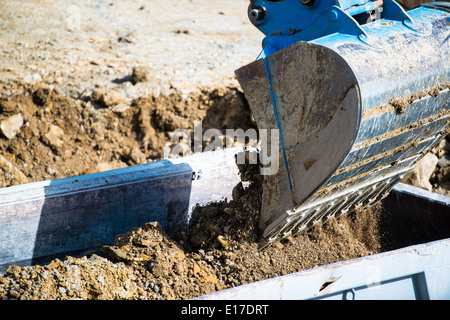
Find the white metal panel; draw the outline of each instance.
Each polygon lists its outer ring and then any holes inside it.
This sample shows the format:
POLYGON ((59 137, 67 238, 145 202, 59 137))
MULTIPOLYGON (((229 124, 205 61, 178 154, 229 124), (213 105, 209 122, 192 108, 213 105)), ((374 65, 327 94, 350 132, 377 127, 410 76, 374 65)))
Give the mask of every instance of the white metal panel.
POLYGON ((379 254, 332 264, 258 282, 220 291, 197 298, 200 299, 218 299, 222 300, 231 299, 243 300, 262 299, 280 299, 284 300, 295 299, 337 298, 337 296, 331 296, 341 294, 340 298, 351 298, 348 291, 355 290, 355 299, 421 299, 425 298, 440 299, 449 298, 450 286, 448 274, 450 274, 450 238, 425 244, 417 245, 379 254), (440 284, 436 286, 439 277, 441 277, 440 284), (424 272, 428 277, 423 277, 424 272))

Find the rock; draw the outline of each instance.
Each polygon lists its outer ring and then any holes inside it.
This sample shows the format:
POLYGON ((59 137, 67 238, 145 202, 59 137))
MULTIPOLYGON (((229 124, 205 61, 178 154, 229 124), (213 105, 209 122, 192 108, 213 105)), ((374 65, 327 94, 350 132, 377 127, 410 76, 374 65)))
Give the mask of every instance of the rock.
POLYGON ((42 78, 40 74, 39 73, 35 73, 35 74, 24 76, 23 79, 24 82, 27 83, 41 82, 42 80, 42 78))
POLYGON ((194 275, 199 273, 201 270, 200 266, 196 263, 194 263, 193 266, 193 273, 194 275))
POLYGON ((217 240, 221 246, 222 248, 227 249, 229 246, 228 240, 227 242, 224 237, 225 236, 219 235, 217 238, 217 240))
POLYGON ((13 112, 17 110, 18 108, 16 107, 18 107, 17 103, 13 101, 3 100, 4 101, 0 101, 0 112, 5 112, 5 113, 9 112, 13 112))
POLYGON ((156 230, 160 232, 162 231, 162 227, 158 221, 153 221, 155 222, 149 222, 145 224, 145 230, 156 230))
POLYGON ((7 158, 0 154, 0 169, 1 169, 5 172, 5 176, 9 176, 13 184, 24 184, 29 182, 28 178, 26 177, 24 173, 14 166, 7 158))
POLYGON ((91 95, 91 101, 102 105, 106 107, 116 106, 116 105, 127 102, 127 99, 117 91, 112 89, 98 88, 99 89, 94 89, 91 95))
POLYGON ((106 244, 103 248, 104 252, 111 258, 115 260, 122 261, 132 261, 132 257, 129 256, 126 252, 119 248, 115 246, 108 246, 106 244))
POLYGON ((155 277, 167 277, 168 275, 168 271, 165 267, 165 266, 158 263, 152 263, 150 266, 152 273, 155 277))
POLYGON ((133 84, 136 84, 140 82, 145 82, 149 81, 149 77, 150 71, 148 67, 146 66, 134 66, 132 72, 132 80, 133 84))
POLYGON ((106 171, 114 169, 114 167, 111 163, 107 162, 99 162, 96 167, 96 171, 99 172, 106 171))
POLYGON ((43 142, 47 145, 53 149, 57 149, 63 146, 64 142, 63 141, 64 132, 62 128, 61 128, 56 125, 52 124, 49 126, 49 130, 42 138, 43 142))
POLYGON ((6 273, 8 275, 9 275, 17 277, 19 274, 21 270, 21 267, 16 265, 11 265, 7 268, 6 273))
POLYGON ((9 294, 12 298, 17 299, 19 299, 21 295, 19 295, 21 294, 13 289, 11 290, 10 290, 9 294))
POLYGON ((144 153, 138 148, 136 147, 132 148, 130 149, 132 150, 125 150, 124 154, 123 155, 125 159, 126 157, 126 162, 130 165, 141 164, 146 162, 146 157, 144 153))
POLYGON ((232 197, 234 201, 238 201, 241 196, 243 195, 244 191, 243 185, 242 182, 238 182, 240 183, 238 184, 233 188, 232 193, 232 197))
POLYGON ((44 267, 48 270, 52 270, 59 267, 60 263, 59 259, 54 259, 56 260, 53 260, 48 264, 44 267))
POLYGON ((134 238, 132 241, 133 244, 142 247, 147 247, 152 246, 156 244, 154 241, 143 238, 134 238))
POLYGON ((439 147, 440 148, 447 152, 450 151, 450 142, 446 140, 448 139, 444 139, 440 142, 439 147))
POLYGON ((128 104, 124 103, 120 103, 112 108, 111 111, 117 114, 121 114, 129 109, 131 107, 128 104))
POLYGON ((442 156, 439 160, 437 164, 438 167, 442 168, 450 166, 450 156, 446 155, 445 155, 443 156, 442 156))
POLYGON ((225 207, 223 211, 225 211, 223 212, 229 215, 233 213, 234 211, 233 209, 229 207, 225 207))
POLYGON ((56 171, 55 169, 49 166, 46 168, 46 172, 51 175, 55 175, 56 171))
POLYGON ((9 117, 1 121, 0 126, 2 133, 5 137, 9 139, 13 139, 24 123, 23 118, 21 114, 16 114, 14 115, 9 117))
POLYGON ((34 92, 32 96, 33 101, 36 105, 41 106, 45 105, 45 103, 46 103, 51 90, 47 89, 49 88, 41 87, 34 92))
POLYGON ((430 191, 432 191, 432 186, 429 180, 431 175, 435 169, 438 163, 439 159, 435 154, 431 153, 427 153, 421 160, 417 162, 414 168, 411 172, 407 174, 403 180, 405 182, 420 188, 430 191))

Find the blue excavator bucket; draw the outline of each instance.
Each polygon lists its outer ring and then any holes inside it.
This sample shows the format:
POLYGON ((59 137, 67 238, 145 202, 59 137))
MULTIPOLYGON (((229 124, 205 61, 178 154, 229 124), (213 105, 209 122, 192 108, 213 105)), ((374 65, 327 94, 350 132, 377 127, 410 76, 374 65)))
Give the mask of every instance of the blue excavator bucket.
POLYGON ((263 49, 255 61, 237 70, 236 75, 248 101, 259 130, 278 130, 280 143, 263 145, 264 153, 279 152, 279 167, 264 175, 260 226, 265 245, 302 230, 307 230, 315 224, 377 203, 410 171, 421 158, 447 135, 449 127, 450 19, 450 4, 446 2, 434 2, 406 11, 397 3, 391 0, 255 0, 250 3, 248 14, 253 24, 265 34, 263 49))

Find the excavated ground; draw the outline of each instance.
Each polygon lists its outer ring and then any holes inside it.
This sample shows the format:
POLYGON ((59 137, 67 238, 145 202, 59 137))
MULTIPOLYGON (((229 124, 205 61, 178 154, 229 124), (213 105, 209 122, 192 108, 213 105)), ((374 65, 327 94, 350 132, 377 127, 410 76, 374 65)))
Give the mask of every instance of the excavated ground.
POLYGON ((2 134, 0 141, 0 187, 4 187, 36 181, 73 176, 123 167, 161 159, 164 151, 170 152, 173 145, 178 142, 171 140, 171 133, 177 129, 186 129, 192 131, 194 121, 202 121, 202 129, 217 128, 248 128, 254 126, 243 94, 237 88, 207 89, 184 96, 179 92, 157 96, 153 94, 138 97, 125 103, 126 99, 116 91, 94 89, 88 98, 73 99, 43 84, 27 85, 9 82, 0 84, 0 130, 2 134))
MULTIPOLYGON (((158 160, 172 147, 170 133, 177 129, 192 130, 194 121, 202 121, 203 129, 250 128, 255 126, 249 112, 247 103, 234 78, 230 76, 233 70, 255 57, 260 43, 246 19, 247 1, 176 1, 166 1, 154 6, 150 0, 138 5, 132 1, 67 1, 57 7, 50 1, 23 1, 23 6, 13 1, 5 1, 0 4, 2 42, 0 44, 0 187, 80 175, 158 160)), ((151 221, 117 237, 115 243, 90 256, 56 259, 47 265, 23 267, 12 265, 0 277, 0 299, 188 299, 218 290, 332 263, 369 255, 421 242, 436 240, 436 233, 417 239, 412 232, 400 233, 390 213, 380 204, 375 208, 330 221, 324 226, 317 225, 311 232, 294 236, 260 251, 258 227, 261 189, 257 166, 247 166, 242 169, 243 180, 252 182, 245 189, 240 185, 235 188, 232 201, 196 208, 189 229, 168 237, 157 222, 151 221)), ((431 154, 434 160, 427 187, 444 195, 450 190, 450 144, 445 140, 431 154)), ((416 221, 410 225, 402 225, 403 230, 421 229, 425 221, 416 221)), ((424 186, 422 176, 409 176, 409 183, 424 186)))
MULTIPOLYGON (((0 296, 4 299, 188 299, 219 290, 335 262, 361 257, 409 245, 439 239, 432 235, 417 240, 409 233, 400 233, 392 224, 390 213, 380 204, 370 210, 360 211, 350 217, 333 219, 323 226, 317 226, 309 233, 294 236, 261 251, 258 249, 259 239, 258 225, 261 191, 259 168, 255 165, 242 167, 242 180, 251 182, 248 187, 236 186, 232 201, 213 204, 195 209, 189 229, 168 237, 157 222, 151 221, 117 237, 113 246, 106 246, 94 255, 53 261, 45 266, 18 267, 12 264, 0 278, 0 296)), ((77 175, 160 159, 164 150, 170 150, 171 142, 169 132, 177 128, 191 129, 192 120, 201 120, 204 128, 246 128, 254 126, 243 94, 236 88, 200 92, 184 97, 175 93, 168 96, 146 96, 133 100, 121 111, 92 95, 84 99, 73 99, 43 85, 33 86, 15 84, 3 84, 1 101, 2 119, 8 119, 13 115, 21 115, 23 123, 12 138, 0 138, 2 186, 77 175), (5 91, 15 93, 5 97, 5 91)), ((430 179, 437 191, 444 189, 448 180, 447 167, 442 164, 448 155, 447 139, 433 151, 441 161, 430 179)), ((402 227, 409 230, 420 228, 423 220, 412 225, 402 227)))

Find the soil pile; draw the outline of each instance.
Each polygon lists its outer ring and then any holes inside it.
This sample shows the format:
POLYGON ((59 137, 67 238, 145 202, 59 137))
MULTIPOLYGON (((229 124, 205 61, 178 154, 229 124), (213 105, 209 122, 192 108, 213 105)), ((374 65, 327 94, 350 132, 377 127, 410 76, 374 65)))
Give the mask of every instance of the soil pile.
POLYGON ((68 257, 63 261, 56 259, 46 266, 19 267, 12 265, 0 278, 0 296, 5 299, 188 299, 219 290, 340 261, 361 257, 395 248, 395 237, 383 231, 383 223, 389 216, 381 204, 370 210, 361 211, 348 217, 334 218, 324 225, 317 224, 310 232, 290 237, 263 250, 259 249, 258 223, 261 192, 258 168, 255 164, 243 170, 243 179, 251 183, 245 188, 240 184, 235 187, 232 200, 196 208, 187 230, 181 231, 171 237, 165 234, 157 222, 150 222, 116 238, 114 245, 107 246, 92 256, 78 258, 68 257))
POLYGON ((217 90, 205 90, 187 96, 175 91, 168 95, 159 96, 151 95, 137 98, 129 101, 113 90, 95 89, 78 99, 63 95, 58 90, 42 84, 36 85, 9 82, 0 84, 0 187, 4 187, 38 181, 74 176, 144 163, 162 158, 164 151, 170 152, 172 145, 171 133, 177 129, 185 129, 192 133, 194 121, 202 121, 202 129, 215 128, 231 128, 236 125, 241 128, 245 129, 253 125, 245 99, 240 91, 233 88, 217 90))

